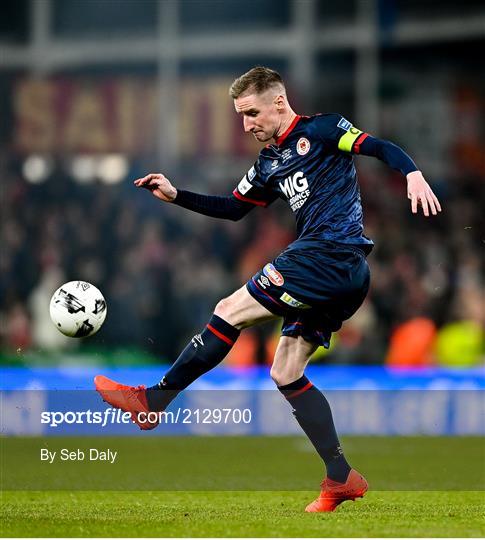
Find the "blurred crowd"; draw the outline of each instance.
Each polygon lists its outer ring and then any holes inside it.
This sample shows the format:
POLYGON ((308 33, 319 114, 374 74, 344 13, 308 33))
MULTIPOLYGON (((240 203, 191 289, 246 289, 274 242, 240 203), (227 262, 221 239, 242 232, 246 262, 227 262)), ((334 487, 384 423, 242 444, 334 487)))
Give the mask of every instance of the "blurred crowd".
MULTIPOLYGON (((67 350, 74 347, 111 347, 134 346, 164 361, 172 362, 189 338, 202 329, 217 301, 243 284, 262 265, 270 260, 294 238, 293 216, 282 200, 265 210, 257 208, 239 222, 210 219, 173 205, 161 204, 143 190, 135 190, 129 177, 118 185, 78 184, 59 168, 42 184, 29 184, 22 178, 20 161, 3 162, 2 187, 0 307, 2 320, 0 339, 4 357, 15 357, 15 351, 67 350), (59 284, 76 278, 94 283, 104 294, 108 304, 107 322, 97 336, 80 341, 61 336, 49 320, 48 309, 50 297, 59 284)), ((483 363, 484 294, 482 281, 485 243, 481 199, 484 179, 474 174, 441 180, 432 185, 443 205, 443 214, 433 218, 411 215, 403 177, 384 167, 367 167, 358 161, 367 235, 377 243, 369 259, 372 276, 371 292, 361 310, 334 336, 331 351, 319 350, 315 359, 320 362, 426 366, 430 365, 473 366, 483 363)), ((244 332, 227 361, 231 364, 244 365, 270 362, 278 335, 279 324, 270 323, 244 332)), ((238 179, 229 179, 226 185, 204 187, 203 170, 198 169, 198 183, 186 175, 174 184, 203 192, 229 194, 238 179)), ((132 178, 145 170, 131 170, 132 178)))

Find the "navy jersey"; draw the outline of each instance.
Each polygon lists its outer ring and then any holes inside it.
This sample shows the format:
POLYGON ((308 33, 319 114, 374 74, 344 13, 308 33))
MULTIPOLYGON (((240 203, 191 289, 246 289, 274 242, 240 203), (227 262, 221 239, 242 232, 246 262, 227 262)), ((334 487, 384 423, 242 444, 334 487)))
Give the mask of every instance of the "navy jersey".
POLYGON ((279 197, 287 201, 296 216, 298 238, 318 238, 339 243, 357 245, 370 252, 373 242, 363 235, 363 215, 356 173, 352 153, 358 153, 359 144, 368 136, 338 114, 317 114, 311 117, 297 116, 288 129, 276 142, 263 148, 256 162, 238 184, 233 193, 236 198, 260 206, 267 206, 279 197))

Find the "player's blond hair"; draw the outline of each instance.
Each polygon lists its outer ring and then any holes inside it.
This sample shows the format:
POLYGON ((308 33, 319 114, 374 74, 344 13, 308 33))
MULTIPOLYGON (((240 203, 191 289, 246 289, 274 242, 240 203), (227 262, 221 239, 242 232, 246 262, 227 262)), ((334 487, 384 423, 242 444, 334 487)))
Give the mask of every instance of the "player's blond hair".
POLYGON ((261 66, 257 66, 247 72, 234 80, 229 90, 231 98, 236 99, 246 93, 253 93, 260 94, 271 88, 280 87, 283 92, 285 92, 285 87, 282 78, 279 73, 269 68, 261 66))

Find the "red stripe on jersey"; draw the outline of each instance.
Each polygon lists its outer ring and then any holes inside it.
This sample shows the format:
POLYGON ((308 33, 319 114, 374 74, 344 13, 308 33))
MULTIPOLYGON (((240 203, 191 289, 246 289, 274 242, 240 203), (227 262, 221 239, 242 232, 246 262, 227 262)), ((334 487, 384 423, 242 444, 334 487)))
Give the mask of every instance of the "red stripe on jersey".
POLYGON ((288 128, 281 136, 276 139, 276 143, 278 146, 281 145, 291 132, 294 128, 301 117, 300 115, 296 115, 292 122, 288 128))
POLYGON ((309 389, 313 386, 313 383, 312 382, 308 382, 304 387, 290 394, 285 396, 287 400, 298 396, 299 395, 300 395, 309 389))
POLYGON ((363 141, 369 136, 367 133, 362 133, 353 144, 352 151, 357 154, 361 153, 360 152, 360 146, 363 141))
POLYGON ((264 201, 260 201, 252 199, 242 196, 236 189, 233 191, 233 195, 237 198, 242 201, 247 202, 254 204, 258 206, 266 207, 268 203, 264 201))
POLYGON ((234 345, 234 341, 233 341, 213 327, 212 325, 208 324, 207 327, 210 331, 220 339, 230 345, 234 345))

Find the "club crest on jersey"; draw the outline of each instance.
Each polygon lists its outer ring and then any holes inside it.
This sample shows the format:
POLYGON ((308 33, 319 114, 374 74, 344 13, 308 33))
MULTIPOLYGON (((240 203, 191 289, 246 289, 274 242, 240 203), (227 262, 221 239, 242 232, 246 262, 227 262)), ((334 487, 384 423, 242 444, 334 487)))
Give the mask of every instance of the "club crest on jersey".
POLYGON ((310 142, 305 137, 301 137, 298 141, 296 146, 297 152, 300 155, 304 155, 308 153, 310 149, 310 142))
POLYGON ((278 160, 274 159, 271 165, 271 170, 273 170, 277 168, 279 164, 278 160))
POLYGON ((264 266, 263 271, 264 274, 271 282, 272 283, 277 286, 282 286, 284 283, 284 279, 280 272, 277 271, 273 264, 269 263, 264 266))

